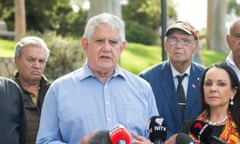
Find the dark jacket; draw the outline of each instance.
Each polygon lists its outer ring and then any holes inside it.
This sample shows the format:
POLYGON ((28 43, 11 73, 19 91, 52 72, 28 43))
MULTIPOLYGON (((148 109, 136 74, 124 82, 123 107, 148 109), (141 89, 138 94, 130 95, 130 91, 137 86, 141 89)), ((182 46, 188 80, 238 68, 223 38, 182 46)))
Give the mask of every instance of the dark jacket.
MULTIPOLYGON (((140 74, 140 76, 147 80, 151 85, 155 96, 158 109, 160 115, 167 121, 168 125, 168 132, 167 137, 169 137, 174 134, 179 132, 181 127, 183 123, 182 123, 180 111, 178 105, 177 94, 175 88, 172 72, 169 61, 165 61, 160 64, 155 65, 149 68, 140 74)), ((200 78, 205 68, 198 64, 192 63, 191 66, 189 79, 188 84, 186 104, 184 117, 184 121, 189 119, 190 118, 195 117, 199 114, 200 114, 201 109, 200 98, 199 86, 200 88, 200 78)))
POLYGON ((0 78, 0 115, 1 113, 0 120, 0 143, 3 144, 23 144, 25 143, 26 129, 26 119, 24 110, 24 106, 22 96, 22 92, 18 85, 13 81, 9 79, 1 77, 0 78))
POLYGON ((24 94, 24 105, 26 113, 27 119, 27 129, 26 140, 26 144, 34 144, 36 143, 36 139, 39 126, 41 109, 43 104, 44 98, 48 89, 50 85, 50 84, 44 75, 42 78, 40 82, 40 87, 37 98, 37 105, 35 104, 34 103, 31 98, 31 94, 22 87, 21 87, 20 82, 18 76, 18 72, 15 76, 15 81, 19 84, 22 89, 24 94))

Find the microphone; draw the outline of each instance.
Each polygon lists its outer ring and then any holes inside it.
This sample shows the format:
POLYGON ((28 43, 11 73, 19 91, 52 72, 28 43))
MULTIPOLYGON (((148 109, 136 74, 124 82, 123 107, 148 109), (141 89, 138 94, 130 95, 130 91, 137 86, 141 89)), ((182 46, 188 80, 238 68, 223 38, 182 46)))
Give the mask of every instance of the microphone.
POLYGON ((208 124, 198 120, 196 120, 196 121, 191 127, 190 132, 197 138, 201 141, 207 144, 207 143, 211 143, 215 142, 217 144, 226 144, 228 143, 220 139, 216 136, 215 137, 213 133, 214 131, 208 124))
POLYGON ((167 134, 167 124, 165 120, 160 116, 152 116, 148 122, 148 137, 151 141, 152 142, 155 144, 161 144, 166 140, 167 134))
POLYGON ((113 144, 130 144, 131 142, 131 136, 127 129, 122 125, 119 124, 117 125, 111 130, 109 134, 110 134, 110 139, 112 143, 113 144))
POLYGON ((176 142, 174 143, 179 144, 194 144, 194 142, 187 134, 183 133, 178 133, 176 138, 176 142))
POLYGON ((110 139, 109 132, 108 130, 100 130, 102 131, 98 131, 93 135, 94 136, 90 138, 87 142, 87 144, 112 144, 110 139))

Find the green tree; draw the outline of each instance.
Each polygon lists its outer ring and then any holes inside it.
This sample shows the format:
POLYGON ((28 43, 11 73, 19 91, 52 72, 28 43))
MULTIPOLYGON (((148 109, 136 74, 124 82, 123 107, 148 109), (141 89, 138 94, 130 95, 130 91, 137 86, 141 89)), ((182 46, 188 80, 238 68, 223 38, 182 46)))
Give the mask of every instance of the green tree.
MULTIPOLYGON (((70 4, 70 0, 41 0, 41 2, 36 0, 25 0, 26 27, 27 32, 32 31, 43 33, 50 31, 53 31, 60 35, 64 36, 68 36, 70 35, 75 37, 79 37, 82 35, 85 23, 86 23, 87 15, 88 11, 80 8, 80 9, 76 14, 73 10, 70 4)), ((0 0, 0 19, 6 21, 10 30, 14 30, 14 12, 15 14, 14 7, 14 1, 10 0, 0 0)))
POLYGON ((77 13, 74 13, 71 9, 67 8, 63 5, 62 6, 58 6, 57 11, 56 9, 57 14, 55 20, 56 18, 57 25, 56 30, 56 34, 64 36, 72 36, 78 38, 82 36, 84 29, 84 27, 86 23, 88 12, 87 10, 83 10, 81 7, 77 13))
MULTIPOLYGON (((59 1, 57 0, 41 0, 41 2, 37 0, 25 0, 26 13, 27 29, 28 30, 37 30, 40 32, 44 32, 45 28, 46 29, 54 30, 55 25, 55 21, 53 18, 55 14, 54 8, 59 1)), ((61 0, 61 2, 64 2, 66 0, 61 0)))
MULTIPOLYGON (((123 8, 123 17, 126 21, 127 20, 135 21, 145 26, 147 26, 155 30, 161 25, 161 0, 128 0, 128 5, 124 5, 123 8)), ((167 3, 167 15, 171 15, 176 18, 177 16, 172 0, 168 0, 167 3)))
MULTIPOLYGON (((54 14, 54 7, 57 2, 60 2, 57 0, 41 0, 41 2, 36 0, 25 0, 26 17, 27 29, 28 30, 39 30, 37 31, 42 32, 46 29, 53 29, 54 27, 54 19, 52 19, 52 18, 54 14)), ((2 20, 5 20, 8 24, 9 28, 13 29, 14 27, 14 1, 10 0, 0 0, 1 4, 0 16, 2 20)), ((61 0, 61 2, 63 1, 65 0, 61 0)))
POLYGON ((13 10, 12 8, 11 10, 8 8, 13 7, 13 3, 14 4, 12 0, 0 0, 0 19, 3 19, 4 17, 8 17, 13 10))
POLYGON ((235 0, 228 0, 227 11, 227 13, 232 13, 234 11, 236 15, 240 16, 240 4, 235 0))
MULTIPOLYGON (((128 0, 128 4, 123 6, 122 13, 124 21, 125 19, 126 25, 126 34, 127 40, 131 41, 132 42, 140 42, 144 44, 149 44, 151 45, 156 44, 157 40, 159 36, 159 27, 161 24, 161 1, 159 0, 128 0)), ((167 3, 168 6, 166 15, 171 15, 175 18, 177 17, 172 0, 168 0, 167 3)))

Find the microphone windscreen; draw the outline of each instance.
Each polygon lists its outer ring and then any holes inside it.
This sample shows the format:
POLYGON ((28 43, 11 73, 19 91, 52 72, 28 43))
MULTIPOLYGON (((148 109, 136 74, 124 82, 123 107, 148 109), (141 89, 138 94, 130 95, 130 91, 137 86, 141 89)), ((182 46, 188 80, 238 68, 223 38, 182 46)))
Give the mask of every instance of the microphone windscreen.
POLYGON ((192 124, 192 125, 190 129, 190 131, 197 139, 199 134, 199 133, 205 124, 204 122, 197 120, 192 124))
POLYGON ((176 139, 176 144, 194 144, 194 142, 187 134, 183 133, 178 133, 176 139))
POLYGON ((190 131, 196 138, 205 143, 210 143, 212 135, 213 135, 213 129, 211 127, 210 128, 208 124, 198 120, 196 120, 191 127, 190 131))
POLYGON ((148 124, 148 137, 152 142, 161 141, 165 141, 167 136, 167 124, 163 117, 159 116, 152 116, 149 121, 148 124))
POLYGON ((102 131, 98 131, 93 135, 94 136, 90 138, 87 142, 87 144, 112 144, 110 139, 109 132, 108 130, 100 130, 102 131))
POLYGON ((110 132, 110 139, 112 143, 113 144, 130 144, 131 142, 131 136, 127 129, 122 125, 119 124, 115 126, 110 132))

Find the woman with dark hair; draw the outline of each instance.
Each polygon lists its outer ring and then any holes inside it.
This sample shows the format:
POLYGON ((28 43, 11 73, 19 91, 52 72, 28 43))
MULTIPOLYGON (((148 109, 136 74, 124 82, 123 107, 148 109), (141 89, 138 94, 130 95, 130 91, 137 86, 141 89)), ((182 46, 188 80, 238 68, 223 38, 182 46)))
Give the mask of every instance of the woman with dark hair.
MULTIPOLYGON (((186 121, 182 128, 182 132, 187 133, 193 140, 197 144, 204 144, 221 143, 236 144, 240 144, 240 90, 240 84, 238 78, 236 74, 231 67, 228 66, 225 62, 221 62, 213 65, 207 68, 203 73, 200 85, 200 91, 202 106, 202 110, 200 115, 195 118, 186 121)), ((165 140, 165 144, 175 144, 176 140, 177 134, 175 134, 166 141, 165 140)))
POLYGON ((204 141, 193 133, 191 129, 196 121, 197 120, 202 122, 212 130, 212 135, 216 136, 221 140, 225 141, 230 144, 240 144, 240 109, 239 111, 240 105, 240 87, 238 78, 234 71, 225 63, 218 63, 209 67, 204 71, 201 82, 200 89, 202 105, 202 112, 197 118, 187 121, 182 130, 184 132, 189 134, 196 144, 201 143, 204 141))

